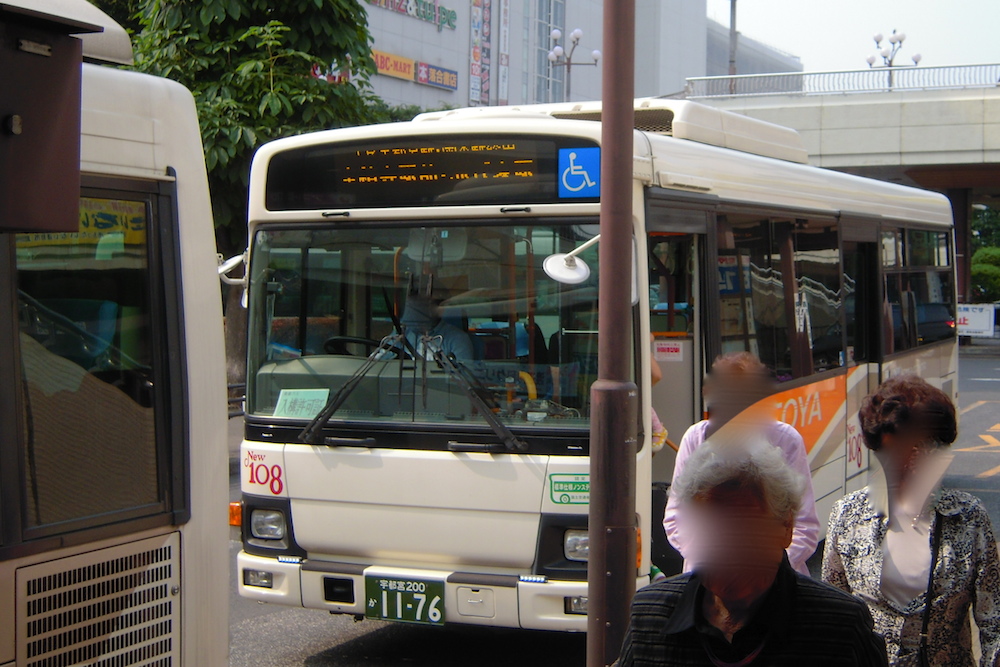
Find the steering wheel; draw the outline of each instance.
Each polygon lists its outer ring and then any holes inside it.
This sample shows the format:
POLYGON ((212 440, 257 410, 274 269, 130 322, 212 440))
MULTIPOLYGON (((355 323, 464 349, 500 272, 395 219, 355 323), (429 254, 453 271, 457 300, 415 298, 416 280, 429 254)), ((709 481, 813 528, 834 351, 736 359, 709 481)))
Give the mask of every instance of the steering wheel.
POLYGON ((364 337, 346 336, 334 336, 327 339, 324 343, 324 350, 327 354, 336 355, 349 355, 356 356, 347 350, 347 344, 357 344, 366 346, 366 352, 364 356, 370 355, 372 351, 380 345, 380 341, 364 337))

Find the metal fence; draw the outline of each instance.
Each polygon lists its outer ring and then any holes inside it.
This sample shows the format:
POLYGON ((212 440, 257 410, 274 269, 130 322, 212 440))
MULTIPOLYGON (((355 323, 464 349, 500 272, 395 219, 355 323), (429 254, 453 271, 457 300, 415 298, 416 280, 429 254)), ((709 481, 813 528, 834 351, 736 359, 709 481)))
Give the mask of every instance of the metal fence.
POLYGON ((1000 63, 957 66, 921 67, 912 66, 879 67, 863 70, 820 72, 801 72, 688 78, 685 93, 687 98, 756 96, 801 94, 808 95, 884 92, 907 90, 926 90, 994 87, 1000 84, 1000 63))

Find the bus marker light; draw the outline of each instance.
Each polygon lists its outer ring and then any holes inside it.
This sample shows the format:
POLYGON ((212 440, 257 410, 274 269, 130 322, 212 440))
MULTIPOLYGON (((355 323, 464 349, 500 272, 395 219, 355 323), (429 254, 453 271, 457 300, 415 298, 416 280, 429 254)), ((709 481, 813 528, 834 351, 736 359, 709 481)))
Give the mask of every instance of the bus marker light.
POLYGON ((637 528, 636 539, 636 565, 637 571, 641 571, 642 567, 642 537, 641 528, 637 528))
POLYGON ((229 526, 240 527, 242 526, 242 507, 243 509, 242 501, 229 502, 229 526))
POLYGON ((273 574, 270 572, 248 569, 244 569, 243 576, 244 585, 267 588, 273 588, 273 574))

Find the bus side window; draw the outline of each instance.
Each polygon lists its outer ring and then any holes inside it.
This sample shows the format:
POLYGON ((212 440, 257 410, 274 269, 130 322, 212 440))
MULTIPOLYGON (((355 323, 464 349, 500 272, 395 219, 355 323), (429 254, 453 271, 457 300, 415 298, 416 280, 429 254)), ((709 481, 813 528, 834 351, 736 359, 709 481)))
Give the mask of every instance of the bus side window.
POLYGON ((795 323, 800 335, 795 341, 802 347, 798 352, 801 363, 797 376, 833 369, 845 365, 843 334, 843 303, 841 259, 836 228, 832 222, 797 219, 793 222, 796 302, 795 323))
POLYGON ((149 259, 155 225, 153 201, 139 192, 129 195, 83 196, 80 200, 80 232, 59 234, 18 234, 16 272, 23 381, 23 418, 25 426, 25 529, 42 528, 63 531, 101 518, 150 510, 165 500, 164 474, 159 457, 166 444, 155 428, 164 414, 169 381, 154 350, 156 318, 149 287, 157 278, 149 259))
POLYGON ((955 314, 955 288, 949 267, 951 262, 947 234, 920 230, 884 230, 882 237, 886 303, 885 330, 885 353, 890 354, 939 341, 952 339, 956 335, 955 314))
POLYGON ((720 215, 718 219, 718 263, 722 345, 722 352, 747 351, 757 355, 772 370, 779 381, 805 376, 842 365, 844 361, 842 324, 841 271, 836 228, 831 221, 794 218, 764 218, 748 215, 720 215))

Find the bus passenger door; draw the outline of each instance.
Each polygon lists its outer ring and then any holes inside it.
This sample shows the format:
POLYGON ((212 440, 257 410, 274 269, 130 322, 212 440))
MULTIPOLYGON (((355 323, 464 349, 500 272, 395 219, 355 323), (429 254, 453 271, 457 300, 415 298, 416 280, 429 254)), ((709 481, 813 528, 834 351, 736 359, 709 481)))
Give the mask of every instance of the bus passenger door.
POLYGON ((864 445, 857 415, 863 398, 876 389, 880 381, 881 327, 883 304, 883 293, 879 277, 878 225, 875 220, 841 220, 843 282, 845 313, 845 360, 847 368, 846 426, 845 493, 861 488, 868 482, 869 451, 864 445))
MULTIPOLYGON (((701 347, 698 343, 699 323, 698 296, 700 289, 698 283, 701 244, 698 236, 691 234, 652 231, 647 238, 649 279, 650 330, 652 335, 651 364, 659 367, 662 379, 652 388, 651 397, 652 408, 668 432, 668 439, 677 445, 688 426, 700 420, 701 347)), ((675 458, 673 449, 666 444, 653 460, 652 480, 662 482, 671 480, 675 458)))

